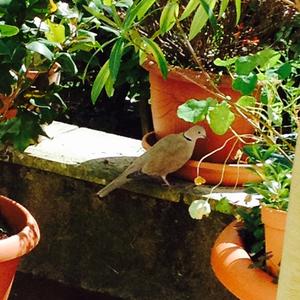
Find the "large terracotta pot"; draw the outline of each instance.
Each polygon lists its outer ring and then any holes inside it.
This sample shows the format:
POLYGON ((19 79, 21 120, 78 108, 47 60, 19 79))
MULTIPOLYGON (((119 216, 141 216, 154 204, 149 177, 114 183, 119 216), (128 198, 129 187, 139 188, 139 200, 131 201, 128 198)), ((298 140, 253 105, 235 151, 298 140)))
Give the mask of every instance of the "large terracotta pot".
POLYGON ((14 278, 16 270, 22 256, 23 256, 29 252, 38 244, 40 237, 39 227, 31 214, 23 206, 12 200, 0 195, 0 211, 1 215, 15 234, 7 238, 0 241, 0 300, 4 300, 8 299, 10 291, 14 278))
MULTIPOLYGON (((201 73, 190 70, 174 69, 170 71, 166 80, 162 76, 156 64, 149 59, 144 65, 145 69, 149 71, 149 75, 151 94, 151 106, 154 129, 157 139, 159 139, 171 133, 176 133, 184 131, 193 125, 177 117, 177 110, 179 105, 183 104, 187 100, 193 98, 200 99, 204 99, 215 96, 198 85, 207 85, 207 81, 201 73)), ((207 138, 203 140, 198 140, 193 156, 193 160, 198 160, 205 155, 222 146, 227 139, 234 136, 230 131, 223 135, 218 135, 214 134, 206 122, 199 122, 199 124, 205 128, 207 133, 207 138)), ((236 152, 243 147, 241 141, 236 143, 236 139, 232 139, 223 149, 208 157, 206 161, 222 163, 228 158, 228 154, 231 152, 228 162, 235 161, 236 152)), ((253 134, 254 128, 244 118, 236 114, 234 123, 232 125, 233 130, 240 134, 253 134)), ((232 101, 237 101, 241 95, 239 92, 235 91, 231 88, 231 80, 226 77, 221 80, 218 87, 224 94, 231 96, 232 101)))
POLYGON ((236 227, 238 224, 236 220, 226 227, 218 237, 212 249, 211 256, 211 263, 213 271, 220 282, 233 294, 238 298, 242 300, 276 300, 277 285, 273 283, 273 277, 264 272, 260 269, 250 268, 249 267, 253 262, 243 247, 242 242, 238 234, 236 227))
POLYGON ((271 273, 275 276, 279 276, 280 265, 282 254, 284 235, 287 216, 287 212, 280 210, 274 209, 266 206, 262 206, 261 213, 261 218, 264 225, 265 233, 265 241, 266 253, 272 255, 266 262, 267 266, 271 273))

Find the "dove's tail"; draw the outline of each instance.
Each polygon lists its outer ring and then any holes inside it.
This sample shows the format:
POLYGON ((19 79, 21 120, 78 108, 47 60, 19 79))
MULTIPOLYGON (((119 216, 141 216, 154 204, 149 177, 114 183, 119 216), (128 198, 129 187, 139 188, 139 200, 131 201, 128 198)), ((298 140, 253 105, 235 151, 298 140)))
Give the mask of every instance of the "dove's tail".
POLYGON ((106 186, 100 190, 97 194, 100 198, 104 197, 114 190, 118 188, 124 184, 129 180, 125 174, 121 174, 120 176, 115 179, 106 186))

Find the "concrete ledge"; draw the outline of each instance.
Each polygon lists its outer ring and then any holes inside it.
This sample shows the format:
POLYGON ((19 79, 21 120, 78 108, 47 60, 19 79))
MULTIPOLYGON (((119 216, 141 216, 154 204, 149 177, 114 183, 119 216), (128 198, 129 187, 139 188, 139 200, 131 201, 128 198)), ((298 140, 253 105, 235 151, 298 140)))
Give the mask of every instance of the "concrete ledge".
MULTIPOLYGON (((142 141, 107 133, 58 122, 54 122, 45 128, 48 138, 42 137, 40 143, 34 146, 28 147, 24 153, 12 152, 8 160, 13 163, 28 167, 51 172, 65 176, 103 185, 105 185, 117 176, 133 161, 135 157, 140 156, 144 151, 141 145, 142 141)), ((205 185, 196 188, 193 183, 180 180, 172 177, 172 187, 167 187, 148 179, 135 181, 135 179, 121 188, 132 192, 170 201, 176 202, 183 201, 187 203, 200 198, 209 196, 213 199, 219 199, 224 193, 235 203, 246 205, 243 200, 247 195, 242 193, 242 189, 238 188, 234 189, 225 187, 218 187, 211 195, 212 187, 205 185)), ((255 205, 258 203, 254 202, 247 205, 255 205)))

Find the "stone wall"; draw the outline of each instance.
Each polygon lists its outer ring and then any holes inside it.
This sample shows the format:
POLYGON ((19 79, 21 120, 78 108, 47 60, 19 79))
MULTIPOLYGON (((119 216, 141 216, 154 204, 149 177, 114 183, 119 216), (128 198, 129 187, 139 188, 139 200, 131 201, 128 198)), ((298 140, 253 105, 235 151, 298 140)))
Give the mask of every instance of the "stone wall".
MULTIPOLYGON (((24 154, 12 153, 7 162, 0 162, 0 192, 24 204, 32 213, 38 221, 41 231, 41 240, 39 246, 22 261, 21 270, 94 291, 103 292, 126 299, 147 300, 181 300, 188 299, 195 300, 236 299, 219 284, 210 267, 210 250, 217 235, 225 225, 232 221, 230 217, 216 213, 201 221, 192 220, 189 216, 187 206, 183 201, 185 192, 191 184, 175 181, 172 191, 148 180, 135 182, 113 192, 107 197, 100 200, 96 195, 100 182, 108 181, 119 172, 118 167, 114 168, 114 164, 107 163, 107 159, 93 160, 87 155, 89 163, 66 164, 41 158, 34 150, 24 154)), ((207 192, 204 186, 201 192, 195 194, 207 192)))

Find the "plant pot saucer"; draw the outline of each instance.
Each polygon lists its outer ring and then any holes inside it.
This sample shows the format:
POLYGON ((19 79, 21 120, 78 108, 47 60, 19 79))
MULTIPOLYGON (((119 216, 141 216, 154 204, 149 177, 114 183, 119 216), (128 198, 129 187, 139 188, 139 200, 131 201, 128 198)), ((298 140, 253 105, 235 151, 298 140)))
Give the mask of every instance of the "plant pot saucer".
POLYGON ((276 300, 277 285, 273 281, 273 277, 269 275, 261 269, 253 268, 249 267, 253 262, 242 245, 242 241, 239 236, 237 230, 238 222, 234 221, 225 228, 218 237, 212 249, 211 256, 211 265, 216 277, 227 289, 239 299, 248 300, 276 300))
MULTIPOLYGON (((257 182, 261 180, 259 176, 249 169, 249 165, 245 164, 223 164, 219 163, 203 162, 199 165, 199 161, 193 160, 189 160, 183 167, 174 173, 177 177, 190 181, 194 181, 197 176, 201 176, 206 180, 206 184, 212 185, 216 185, 220 183, 224 186, 241 186, 247 182, 257 182), (198 174, 197 170, 199 166, 199 172, 198 174)), ((156 143, 156 138, 155 133, 156 132, 152 131, 143 136, 142 143, 143 148, 146 150, 148 149, 156 143)))

